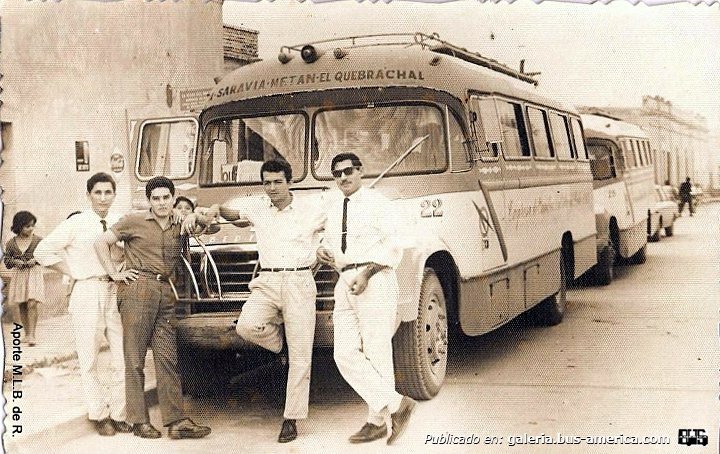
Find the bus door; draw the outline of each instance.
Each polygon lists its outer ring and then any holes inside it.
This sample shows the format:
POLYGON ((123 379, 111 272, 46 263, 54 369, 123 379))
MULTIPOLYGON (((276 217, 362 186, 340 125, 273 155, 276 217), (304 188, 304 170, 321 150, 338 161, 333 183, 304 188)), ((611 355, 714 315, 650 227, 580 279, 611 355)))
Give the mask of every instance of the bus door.
POLYGON ((508 260, 507 248, 500 221, 506 210, 504 167, 500 161, 502 150, 502 132, 494 97, 472 96, 469 102, 469 119, 472 149, 477 156, 476 173, 480 188, 478 196, 474 202, 479 231, 479 239, 483 251, 482 258, 482 272, 489 275, 488 288, 492 318, 506 319, 511 312, 509 305, 511 301, 509 275, 503 270, 508 260))

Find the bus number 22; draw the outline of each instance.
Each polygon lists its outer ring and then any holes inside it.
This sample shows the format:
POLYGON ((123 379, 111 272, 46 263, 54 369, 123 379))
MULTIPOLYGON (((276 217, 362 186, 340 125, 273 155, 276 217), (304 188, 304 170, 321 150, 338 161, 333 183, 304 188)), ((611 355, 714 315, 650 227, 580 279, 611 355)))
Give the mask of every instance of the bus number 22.
POLYGON ((443 216, 442 203, 441 199, 435 199, 431 201, 429 200, 423 200, 421 203, 421 217, 425 218, 430 217, 439 217, 443 216))

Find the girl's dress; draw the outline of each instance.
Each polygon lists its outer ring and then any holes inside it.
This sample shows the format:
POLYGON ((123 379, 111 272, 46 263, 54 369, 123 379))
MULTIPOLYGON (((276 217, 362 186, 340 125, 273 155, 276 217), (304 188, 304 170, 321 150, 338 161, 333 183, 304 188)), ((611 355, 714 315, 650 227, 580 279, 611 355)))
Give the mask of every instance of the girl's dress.
POLYGON ((4 255, 4 260, 7 268, 12 270, 13 272, 8 288, 8 297, 5 303, 9 306, 13 306, 31 299, 41 302, 45 299, 45 291, 43 271, 41 266, 37 264, 29 268, 19 268, 14 266, 13 259, 29 260, 33 258, 35 249, 42 238, 33 234, 28 248, 24 251, 19 248, 16 241, 16 237, 14 237, 7 242, 4 255))

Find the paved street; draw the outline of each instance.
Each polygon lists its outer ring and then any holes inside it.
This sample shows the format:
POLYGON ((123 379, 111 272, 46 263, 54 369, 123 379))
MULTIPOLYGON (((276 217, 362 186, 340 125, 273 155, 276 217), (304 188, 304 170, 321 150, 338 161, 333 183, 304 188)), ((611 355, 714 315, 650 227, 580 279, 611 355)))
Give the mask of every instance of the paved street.
MULTIPOLYGON (((564 323, 552 328, 529 327, 518 321, 486 336, 456 340, 451 347, 448 375, 441 393, 431 401, 420 403, 406 435, 391 449, 382 441, 360 446, 347 444, 347 437, 364 423, 365 405, 343 381, 327 352, 316 355, 312 383, 310 420, 299 423, 299 439, 285 446, 275 442, 282 418, 282 406, 258 390, 258 383, 268 380, 272 369, 227 391, 225 395, 201 399, 187 399, 191 415, 196 422, 209 424, 214 431, 207 439, 197 440, 143 440, 128 434, 105 439, 90 433, 53 448, 58 452, 89 453, 171 452, 176 453, 219 452, 379 452, 384 451, 457 452, 668 452, 718 453, 718 307, 720 203, 701 207, 696 217, 678 219, 674 236, 649 245, 646 264, 618 268, 615 281, 608 287, 575 288, 568 293, 568 311, 564 323), (581 443, 550 446, 512 443, 543 435, 558 438, 559 433, 566 437, 620 437, 611 445, 581 443), (678 446, 678 429, 705 429, 710 441, 707 446, 678 446), (427 437, 479 435, 480 445, 426 445, 427 437), (630 441, 632 437, 669 437, 670 445, 619 445, 619 439, 630 441), (496 437, 497 445, 485 447, 485 436, 496 437)), ((151 413, 152 421, 159 427, 160 416, 156 406, 151 413)))

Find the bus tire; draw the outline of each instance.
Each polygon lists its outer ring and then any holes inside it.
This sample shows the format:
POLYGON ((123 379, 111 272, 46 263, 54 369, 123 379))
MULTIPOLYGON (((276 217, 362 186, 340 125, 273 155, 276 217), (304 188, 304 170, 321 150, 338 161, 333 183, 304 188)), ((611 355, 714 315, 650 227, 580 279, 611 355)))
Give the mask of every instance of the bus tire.
POLYGON ((557 293, 545 299, 532 309, 531 318, 536 326, 553 326, 562 322, 566 309, 566 299, 567 277, 565 253, 563 252, 560 259, 560 287, 557 293))
POLYGON ((397 392, 419 400, 429 400, 438 393, 444 381, 447 363, 448 333, 446 301, 442 286, 433 268, 425 268, 420 293, 417 318, 413 321, 401 323, 393 339, 394 362, 397 392))
POLYGON ((638 250, 635 254, 628 259, 628 263, 635 265, 642 264, 646 262, 646 258, 647 244, 645 244, 642 248, 638 250))
POLYGON ((659 242, 661 239, 662 222, 662 218, 660 218, 659 221, 659 226, 657 230, 651 235, 647 239, 651 242, 659 242))
POLYGON ((598 256, 598 262, 591 270, 591 282, 596 285, 607 286, 612 282, 614 275, 615 249, 610 245, 600 252, 598 256))
POLYGON ((670 226, 664 228, 665 232, 665 235, 668 237, 672 237, 674 233, 674 225, 670 225, 670 226))

